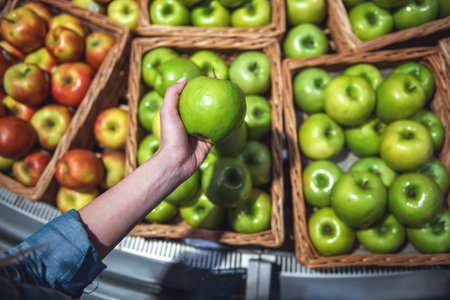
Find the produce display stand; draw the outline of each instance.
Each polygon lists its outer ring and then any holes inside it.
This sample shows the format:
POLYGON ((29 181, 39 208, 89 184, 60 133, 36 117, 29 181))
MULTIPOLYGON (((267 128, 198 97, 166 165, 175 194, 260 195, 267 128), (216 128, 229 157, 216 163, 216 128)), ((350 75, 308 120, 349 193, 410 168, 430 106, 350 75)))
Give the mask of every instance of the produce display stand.
POLYGON ((214 37, 233 37, 250 39, 257 38, 281 38, 285 31, 286 26, 285 17, 285 0, 272 0, 272 19, 270 24, 264 26, 252 28, 222 27, 206 27, 184 26, 172 26, 151 24, 149 16, 149 5, 151 4, 151 0, 138 0, 139 10, 138 26, 136 30, 137 34, 144 36, 191 36, 214 37))
POLYGON ((435 20, 419 26, 390 33, 384 35, 367 41, 361 41, 353 32, 346 8, 341 0, 328 0, 328 22, 331 34, 335 41, 338 52, 343 52, 347 51, 356 52, 369 51, 391 46, 402 42, 415 41, 419 41, 420 39, 444 30, 448 33, 450 28, 450 16, 445 18, 435 20))
MULTIPOLYGON (((319 255, 310 241, 308 233, 307 222, 311 209, 305 202, 303 197, 302 176, 302 164, 304 157, 300 154, 298 140, 298 130, 299 126, 306 115, 294 106, 292 83, 293 76, 303 69, 309 67, 318 67, 330 72, 340 73, 348 66, 359 63, 365 63, 372 64, 380 69, 383 75, 383 70, 388 70, 406 61, 418 61, 431 69, 435 77, 436 83, 436 89, 431 105, 434 112, 439 118, 446 129, 445 141, 440 153, 440 161, 450 170, 450 158, 448 154, 450 150, 450 103, 449 78, 444 65, 444 61, 438 47, 423 47, 398 50, 377 51, 368 53, 348 53, 329 55, 308 59, 285 59, 282 65, 285 88, 284 105, 284 121, 288 147, 290 167, 289 171, 292 188, 292 194, 295 243, 295 253, 298 261, 308 267, 313 268, 319 268, 343 266, 366 266, 370 265, 385 266, 410 266, 444 264, 450 264, 450 254, 446 253, 438 254, 421 254, 413 249, 409 248, 393 254, 373 254, 358 248, 351 254, 326 257, 319 255)), ((346 158, 341 159, 340 164, 345 163, 346 158)), ((447 195, 447 201, 450 205, 450 195, 447 195)))
MULTIPOLYGON (((58 160, 71 148, 85 145, 90 138, 82 136, 87 132, 82 128, 88 128, 89 124, 89 119, 95 118, 95 113, 100 111, 105 104, 110 103, 112 98, 123 89, 117 82, 126 82, 124 69, 128 65, 127 56, 124 54, 129 46, 129 29, 117 23, 108 18, 81 8, 69 2, 54 0, 40 0, 51 8, 54 13, 68 13, 79 18, 88 26, 91 31, 101 30, 112 34, 117 41, 106 57, 97 72, 85 96, 80 105, 76 110, 69 126, 65 134, 52 154, 52 157, 36 185, 32 187, 26 187, 8 175, 0 173, 0 187, 4 187, 14 193, 32 201, 36 201, 40 200, 54 203, 56 192, 56 181, 54 178, 55 168, 58 160)), ((28 1, 21 1, 15 0, 8 3, 3 12, 6 13, 12 9, 28 1)))
POLYGON ((151 38, 135 38, 132 43, 128 83, 129 101, 129 133, 126 148, 127 155, 126 170, 127 175, 136 168, 136 157, 139 140, 144 136, 137 121, 138 103, 143 94, 144 88, 141 78, 141 71, 142 57, 147 51, 159 47, 170 47, 182 55, 186 56, 202 49, 208 49, 214 51, 223 57, 228 64, 241 52, 251 50, 264 52, 268 57, 271 63, 271 83, 269 92, 265 94, 272 107, 272 126, 269 140, 272 157, 272 178, 268 192, 272 199, 272 216, 270 229, 259 233, 249 234, 243 234, 225 230, 205 230, 192 228, 183 221, 179 220, 174 224, 141 223, 131 231, 130 236, 176 238, 198 238, 233 245, 257 245, 271 247, 280 246, 284 240, 284 223, 283 216, 284 190, 282 160, 282 133, 283 129, 282 112, 282 87, 280 49, 276 39, 251 39, 219 38, 189 37, 155 37, 151 38))

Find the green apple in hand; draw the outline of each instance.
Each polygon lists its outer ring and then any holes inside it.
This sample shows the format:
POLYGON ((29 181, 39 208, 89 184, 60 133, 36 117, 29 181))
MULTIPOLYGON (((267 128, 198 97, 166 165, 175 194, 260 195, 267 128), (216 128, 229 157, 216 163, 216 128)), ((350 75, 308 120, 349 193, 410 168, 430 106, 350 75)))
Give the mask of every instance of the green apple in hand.
POLYGON ((149 134, 140 142, 138 147, 137 154, 137 159, 138 165, 141 165, 157 151, 160 145, 160 141, 159 140, 155 135, 151 134, 149 134))
POLYGON ((204 74, 210 77, 215 77, 221 79, 228 79, 228 66, 226 62, 216 53, 210 50, 199 50, 190 56, 190 60, 192 60, 199 68, 203 70, 204 74))
POLYGON ((178 211, 178 207, 177 206, 165 201, 161 201, 146 217, 145 215, 145 220, 149 222, 163 223, 167 223, 169 221, 176 215, 178 211))
POLYGON ((433 20, 438 16, 439 10, 439 6, 437 0, 410 0, 401 6, 396 9, 393 14, 394 24, 396 29, 399 30, 405 29, 418 26, 424 24, 433 20))
POLYGON ((270 227, 272 206, 270 195, 265 192, 265 191, 257 189, 253 189, 249 197, 243 202, 236 207, 227 209, 228 220, 234 231, 241 233, 257 233, 266 230, 270 227))
POLYGON ((436 215, 439 209, 442 205, 443 196, 440 188, 434 180, 428 176, 420 173, 405 173, 398 176, 393 182, 389 188, 388 195, 388 209, 400 222, 410 227, 421 227, 432 220, 436 215))
POLYGON ((444 140, 445 133, 445 129, 442 123, 438 117, 432 112, 426 109, 422 109, 412 116, 409 119, 417 122, 421 124, 426 127, 430 134, 433 141, 434 149, 436 151, 442 148, 444 140))
POLYGON ((368 250, 373 253, 392 253, 398 250, 404 243, 406 236, 406 230, 403 224, 402 224, 391 214, 385 214, 380 220, 376 221, 373 225, 368 228, 357 230, 356 235, 358 241, 368 250))
POLYGON ((196 196, 193 204, 189 206, 184 206, 179 208, 180 214, 184 221, 192 227, 196 228, 209 229, 215 229, 222 221, 224 217, 225 212, 223 208, 215 204, 209 200, 205 193, 199 191, 196 196))
POLYGON ((401 64, 394 69, 392 73, 401 73, 410 75, 416 78, 421 84, 424 90, 426 97, 426 101, 430 101, 432 99, 435 88, 435 81, 433 73, 431 72, 429 68, 417 62, 413 61, 409 61, 401 64))
POLYGON ((323 113, 316 113, 308 117, 300 126, 298 132, 299 145, 303 154, 312 159, 328 159, 337 156, 343 148, 345 141, 344 132, 340 125, 327 115, 323 113))
POLYGON ((216 143, 213 147, 214 151, 216 152, 221 156, 228 156, 233 157, 239 154, 243 150, 247 143, 248 132, 246 124, 243 122, 241 125, 231 136, 224 140, 216 143))
POLYGON ((305 23, 312 23, 317 25, 321 24, 324 19, 326 15, 327 9, 327 5, 326 0, 286 0, 286 9, 287 19, 290 25, 294 26, 305 23))
POLYGON ((376 116, 381 120, 386 123, 401 119, 409 118, 420 110, 425 105, 425 93, 423 88, 419 81, 411 75, 399 73, 395 73, 390 75, 376 90, 377 103, 376 106, 376 116))
POLYGON ((213 152, 215 151, 210 151, 203 162, 202 163, 199 168, 203 173, 210 165, 214 164, 214 163, 217 159, 219 157, 218 153, 213 152))
POLYGON ((250 28, 260 27, 271 24, 272 14, 272 10, 271 3, 267 0, 250 0, 243 5, 234 9, 231 13, 231 24, 233 27, 250 28))
POLYGON ((423 253, 447 253, 450 248, 450 212, 444 208, 440 208, 433 220, 424 226, 420 228, 406 228, 408 239, 414 247, 418 250, 423 253))
POLYGON ((393 181, 397 177, 397 173, 388 166, 381 158, 374 156, 368 157, 361 158, 356 161, 352 164, 348 170, 348 172, 363 171, 368 171, 379 177, 386 187, 389 187, 393 181))
POLYGON ((161 64, 174 58, 178 58, 179 54, 174 50, 170 48, 164 47, 159 47, 145 53, 142 59, 142 78, 145 84, 150 87, 154 87, 154 82, 157 75, 157 69, 161 64))
POLYGON ((227 8, 221 5, 221 3, 217 0, 211 0, 206 2, 202 2, 193 7, 191 11, 191 21, 193 26, 200 27, 228 27, 230 24, 230 13, 227 8))
POLYGON ((260 51, 247 51, 239 54, 230 66, 229 71, 230 80, 236 83, 243 91, 246 95, 253 94, 261 94, 268 90, 270 85, 271 69, 271 64, 269 59, 266 54, 260 51))
POLYGON ((266 136, 270 132, 272 120, 272 109, 269 101, 265 98, 259 95, 248 95, 245 97, 246 105, 246 115, 244 121, 247 126, 248 130, 248 135, 249 139, 260 139, 266 136))
POLYGON ((449 173, 447 169, 442 162, 437 159, 433 157, 423 165, 414 171, 420 173, 421 173, 429 176, 434 179, 436 183, 440 186, 443 196, 448 192, 450 183, 450 177, 449 173))
POLYGON ((335 213, 330 207, 323 207, 312 213, 308 220, 308 230, 310 239, 314 247, 319 254, 323 256, 331 256, 349 253, 355 243, 355 230, 350 227, 340 220, 335 213))
POLYGON ((383 78, 378 68, 373 65, 365 63, 359 63, 361 64, 356 64, 349 67, 344 70, 343 74, 346 75, 360 76, 367 80, 370 84, 372 86, 373 90, 376 90, 378 86, 382 83, 383 79, 383 78))
POLYGON ((178 26, 189 25, 190 14, 189 9, 181 4, 178 0, 153 0, 150 5, 149 11, 150 23, 157 25, 178 26))
POLYGON ((303 70, 296 74, 293 80, 293 92, 296 105, 303 111, 310 113, 320 112, 324 110, 323 106, 325 94, 325 90, 332 78, 326 70, 316 67, 310 67, 303 70))
POLYGON ((348 127, 344 129, 346 145, 349 150, 360 156, 368 156, 377 155, 379 152, 381 137, 387 125, 375 117, 370 117, 361 124, 352 127, 348 127))
POLYGON ((391 123, 387 126, 381 138, 380 145, 380 156, 390 167, 396 171, 408 171, 418 168, 430 159, 433 153, 433 143, 430 134, 424 126, 416 122, 408 120, 399 120, 391 123))
POLYGON ((320 207, 330 206, 331 200, 331 190, 335 183, 344 173, 342 169, 334 162, 329 160, 317 160, 307 165, 303 172, 303 191, 305 200, 309 205, 320 207))
POLYGON ((175 205, 182 206, 192 202, 194 197, 197 192, 199 188, 199 184, 200 178, 199 171, 196 171, 195 173, 182 183, 170 194, 164 200, 168 202, 175 205))
POLYGON ((257 187, 261 186, 268 183, 270 181, 272 168, 272 162, 270 150, 264 143, 254 140, 250 140, 252 141, 248 141, 245 147, 242 152, 238 154, 236 158, 245 164, 249 170, 252 182, 252 186, 257 187))
POLYGON ((282 45, 283 51, 287 58, 304 58, 317 56, 325 54, 328 52, 328 42, 327 38, 321 28, 313 24, 305 23, 296 26, 290 29, 287 33, 282 45))
POLYGON ((252 184, 250 172, 244 163, 234 158, 224 157, 220 157, 202 173, 201 184, 202 189, 212 202, 219 206, 229 208, 238 206, 243 201, 249 197, 252 189, 252 184))
POLYGON ((162 138, 161 137, 161 131, 160 114, 160 108, 157 112, 156 111, 152 120, 152 132, 154 136, 158 139, 162 138))
POLYGON ((369 1, 360 4, 354 7, 350 10, 348 15, 352 29, 354 33, 361 41, 365 41, 379 37, 391 32, 394 26, 394 20, 389 10, 382 8, 378 6, 373 2, 369 1))
POLYGON ((376 98, 375 93, 369 82, 360 76, 340 75, 332 80, 326 87, 324 101, 324 109, 327 114, 337 122, 343 125, 349 126, 361 124, 363 122, 372 114, 376 104, 376 98))
POLYGON ((152 122, 155 116, 159 111, 161 107, 163 102, 163 98, 160 94, 153 90, 144 95, 144 97, 139 101, 138 112, 138 116, 139 124, 148 131, 152 133, 152 122))

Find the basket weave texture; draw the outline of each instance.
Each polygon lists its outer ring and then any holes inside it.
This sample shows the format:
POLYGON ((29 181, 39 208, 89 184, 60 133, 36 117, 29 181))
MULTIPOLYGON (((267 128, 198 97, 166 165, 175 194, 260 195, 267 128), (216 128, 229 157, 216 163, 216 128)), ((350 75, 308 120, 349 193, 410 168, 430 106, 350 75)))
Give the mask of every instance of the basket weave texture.
POLYGON ((143 131, 138 124, 138 103, 143 94, 144 88, 141 78, 141 67, 142 57, 147 51, 159 47, 170 47, 182 55, 189 55, 198 50, 207 49, 214 51, 220 55, 229 63, 241 52, 249 50, 262 51, 267 55, 271 63, 271 81, 270 92, 266 96, 272 107, 272 123, 270 141, 270 145, 272 157, 272 179, 268 193, 272 200, 271 229, 253 234, 243 234, 225 230, 206 230, 193 228, 180 219, 171 224, 143 223, 137 225, 131 232, 130 236, 174 238, 198 238, 233 245, 258 245, 272 247, 280 246, 284 240, 284 230, 283 209, 284 197, 282 159, 282 97, 280 48, 276 39, 259 40, 227 38, 210 38, 206 40, 202 37, 168 37, 160 38, 154 37, 152 38, 140 38, 133 40, 131 51, 129 79, 128 85, 129 97, 129 133, 126 148, 127 157, 126 166, 126 174, 131 173, 136 167, 136 159, 138 142, 143 135, 143 131))
MULTIPOLYGON (((437 47, 423 47, 400 50, 378 51, 367 53, 345 53, 323 56, 311 59, 285 59, 282 64, 282 68, 285 86, 284 119, 289 155, 290 167, 289 171, 292 188, 293 214, 295 245, 295 254, 298 262, 310 268, 319 268, 345 266, 366 266, 370 265, 387 266, 408 266, 450 264, 450 253, 436 254, 420 254, 415 250, 389 254, 371 254, 365 250, 355 251, 351 254, 327 257, 318 254, 309 238, 307 224, 307 220, 311 212, 311 207, 304 202, 302 183, 302 163, 303 157, 300 153, 298 141, 298 128, 306 115, 294 106, 292 79, 301 70, 308 67, 317 67, 334 72, 341 72, 348 66, 359 63, 367 63, 375 65, 380 69, 390 69, 405 61, 416 61, 425 65, 431 69, 435 77, 436 83, 436 88, 432 105, 432 109, 444 125, 446 132, 444 145, 440 152, 440 160, 450 171, 450 158, 448 154, 450 150, 450 86, 448 74, 445 69, 442 55, 437 47)), ((447 194, 447 208, 450 207, 450 195, 447 194)))
MULTIPOLYGON (((119 77, 124 82, 126 73, 122 71, 127 62, 123 55, 129 40, 129 30, 124 26, 120 25, 106 17, 81 8, 69 2, 54 0, 40 0, 49 6, 56 13, 68 13, 80 19, 93 31, 101 30, 112 34, 117 41, 106 57, 97 72, 85 96, 80 105, 76 110, 69 126, 66 132, 53 153, 50 161, 34 187, 26 187, 11 177, 4 174, 0 173, 0 186, 9 190, 14 193, 32 201, 36 201, 40 200, 48 202, 54 202, 57 186, 54 176, 56 164, 61 157, 71 148, 84 145, 91 145, 90 138, 86 135, 80 133, 82 128, 92 131, 92 126, 88 129, 84 124, 91 119, 95 117, 94 113, 99 111, 105 101, 108 102, 112 96, 116 95, 122 87, 115 82, 119 77)), ((2 13, 7 13, 12 9, 28 1, 16 1, 9 2, 2 13)))

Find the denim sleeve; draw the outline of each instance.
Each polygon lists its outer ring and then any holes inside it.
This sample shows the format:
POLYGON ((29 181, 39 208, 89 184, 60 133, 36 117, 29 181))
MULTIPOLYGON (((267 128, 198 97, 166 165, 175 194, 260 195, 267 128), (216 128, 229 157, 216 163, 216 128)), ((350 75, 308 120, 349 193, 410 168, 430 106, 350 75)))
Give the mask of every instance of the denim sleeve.
POLYGON ((94 280, 106 267, 102 262, 98 254, 89 240, 86 232, 81 222, 78 212, 76 210, 72 210, 52 220, 37 231, 18 246, 6 252, 11 255, 19 255, 20 259, 9 265, 0 268, 0 273, 20 282, 54 288, 74 298, 80 298, 84 288, 94 280), (27 251, 27 249, 36 249, 32 251, 27 251))

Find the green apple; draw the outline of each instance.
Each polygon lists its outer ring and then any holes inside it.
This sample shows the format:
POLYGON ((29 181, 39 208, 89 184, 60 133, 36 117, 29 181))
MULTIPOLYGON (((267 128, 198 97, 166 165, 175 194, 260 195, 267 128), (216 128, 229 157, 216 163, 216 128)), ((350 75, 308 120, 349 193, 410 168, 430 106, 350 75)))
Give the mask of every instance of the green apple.
POLYGON ((331 206, 339 218, 348 225, 354 228, 367 228, 381 217, 385 211, 387 202, 387 189, 384 184, 378 176, 368 171, 356 171, 342 175, 332 188, 331 197, 331 206))
POLYGON ((442 162, 437 159, 432 157, 429 161, 414 171, 420 173, 427 175, 434 179, 436 183, 440 186, 443 196, 448 192, 450 183, 450 177, 449 173, 447 169, 442 162))
POLYGON ((171 85, 176 83, 180 78, 185 77, 189 81, 194 78, 203 74, 202 70, 193 62, 186 58, 174 58, 164 62, 158 67, 154 82, 154 89, 163 97, 167 88, 171 85))
POLYGON ((358 126, 348 127, 344 129, 345 139, 347 148, 359 156, 370 156, 377 155, 379 152, 381 136, 384 131, 386 127, 386 124, 375 117, 370 117, 358 126))
POLYGON ((154 135, 153 134, 149 134, 140 142, 138 147, 137 154, 137 159, 138 165, 142 164, 149 158, 158 150, 160 143, 159 139, 154 135))
POLYGON ((203 1, 201 0, 178 0, 178 2, 182 4, 184 6, 190 8, 199 3, 203 1))
POLYGON ((243 91, 246 95, 251 94, 261 94, 268 90, 270 86, 271 70, 271 63, 266 54, 260 51, 246 51, 239 54, 233 62, 231 63, 229 71, 230 80, 236 83, 243 91))
POLYGON ((144 95, 139 102, 138 109, 138 116, 139 124, 145 129, 149 132, 152 132, 152 122, 154 117, 159 111, 161 107, 163 102, 163 98, 160 94, 153 90, 144 95))
POLYGON ((383 8, 392 8, 397 7, 401 5, 402 5, 408 1, 406 0, 372 0, 374 3, 383 8))
POLYGON ((257 187, 267 184, 270 181, 272 168, 272 162, 270 150, 264 143, 254 140, 250 140, 252 141, 248 141, 245 147, 242 152, 238 154, 236 158, 245 164, 249 170, 252 182, 252 186, 257 187))
POLYGON ((317 56, 326 54, 328 51, 328 41, 326 36, 320 27, 313 24, 305 23, 306 24, 301 24, 294 27, 289 30, 283 42, 282 46, 284 54, 287 58, 304 58, 317 56))
POLYGON ((394 171, 409 171, 418 168, 429 160, 433 153, 433 143, 430 134, 424 126, 416 122, 408 120, 399 120, 391 123, 387 126, 381 138, 380 145, 380 156, 394 171))
POLYGON ((159 139, 161 138, 161 129, 160 112, 160 108, 157 112, 156 111, 152 120, 152 132, 155 137, 159 139))
POLYGON ((327 9, 327 5, 326 0, 286 0, 286 12, 288 23, 293 26, 305 23, 312 23, 318 25, 322 23, 326 15, 327 9))
POLYGON ((182 206, 192 202, 194 197, 198 191, 199 187, 200 178, 199 171, 196 171, 195 173, 182 183, 171 193, 163 200, 174 205, 182 206))
POLYGON ((233 27, 250 28, 260 27, 271 24, 272 18, 272 8, 271 4, 269 0, 249 0, 248 2, 241 6, 234 9, 231 13, 231 24, 233 27))
POLYGON ((252 189, 252 184, 250 172, 244 163, 234 158, 224 157, 220 157, 210 166, 203 172, 201 179, 201 188, 212 202, 219 206, 229 208, 238 206, 243 201, 249 197, 252 189))
POLYGON ((410 227, 421 227, 432 220, 436 215, 439 209, 442 205, 443 196, 440 188, 434 180, 428 176, 420 173, 403 173, 394 180, 388 190, 388 209, 400 222, 410 227))
POLYGON ((265 191, 257 189, 253 189, 249 197, 243 202, 236 207, 227 209, 228 220, 234 231, 241 233, 257 233, 266 230, 270 227, 271 219, 272 204, 270 195, 265 192, 265 191))
POLYGON ((450 248, 450 212, 444 208, 440 208, 436 215, 434 219, 424 226, 420 228, 407 228, 407 235, 408 239, 414 247, 418 250, 423 253, 447 253, 450 248))
POLYGON ((61 185, 58 190, 55 198, 57 208, 59 209, 61 213, 65 213, 72 209, 78 210, 77 211, 89 203, 93 201, 98 197, 99 193, 98 189, 96 187, 86 190, 81 190, 83 191, 68 188, 61 185))
POLYGON ((74 4, 84 8, 97 13, 104 14, 105 12, 105 7, 101 4, 93 0, 73 0, 70 2, 74 3, 74 4))
POLYGON ((308 204, 318 207, 323 207, 330 206, 331 200, 331 190, 335 183, 344 173, 342 169, 335 162, 328 160, 317 160, 307 165, 303 172, 302 176, 303 186, 303 192, 305 200, 308 204))
POLYGON ((187 132, 194 137, 213 143, 219 142, 226 139, 236 132, 244 121, 246 110, 245 96, 240 87, 231 81, 203 76, 199 76, 187 83, 180 96, 179 109, 180 116, 187 132))
POLYGON ((438 0, 439 4, 439 16, 440 18, 444 18, 450 16, 450 2, 447 0, 438 0))
POLYGON ((355 230, 350 227, 340 220, 332 209, 328 207, 323 207, 312 213, 308 220, 308 230, 310 239, 314 247, 319 254, 323 256, 331 256, 349 253, 354 246, 356 238, 355 230))
POLYGON ((113 0, 108 4, 107 11, 107 16, 111 19, 120 23, 128 27, 132 32, 136 31, 138 23, 138 19, 139 9, 137 1, 123 0, 113 0))
POLYGON ((178 0, 153 0, 150 5, 149 12, 150 22, 156 25, 179 26, 189 25, 190 14, 189 9, 181 4, 178 0))
POLYGON ((363 123, 372 113, 376 104, 376 98, 375 93, 369 82, 362 77, 358 76, 344 75, 340 75, 332 80, 327 86, 325 90, 324 101, 324 109, 327 114, 337 122, 345 126, 351 126, 363 123))
POLYGON ((356 64, 349 67, 344 70, 343 74, 346 75, 360 76, 367 80, 370 84, 372 86, 373 90, 376 90, 383 80, 383 78, 379 70, 376 66, 370 64, 364 63, 359 63, 361 64, 356 64))
POLYGON ((421 84, 424 90, 426 97, 426 101, 430 101, 432 99, 435 88, 435 80, 433 74, 429 68, 417 62, 413 61, 409 61, 401 64, 394 69, 392 73, 401 73, 410 75, 416 78, 421 84))
POLYGON ((200 27, 228 27, 230 24, 230 13, 227 8, 221 5, 221 3, 217 0, 209 0, 211 1, 202 2, 193 7, 191 11, 191 21, 193 26, 200 27))
POLYGON ((395 28, 399 30, 405 29, 418 26, 424 24, 433 20, 438 16, 439 10, 439 5, 437 0, 409 0, 403 5, 399 7, 394 11, 393 16, 395 28))
POLYGON ((368 228, 362 229, 356 231, 356 238, 364 247, 364 248, 373 253, 392 253, 397 251, 404 243, 406 236, 406 230, 403 224, 402 224, 391 214, 385 214, 380 220, 376 221, 373 225, 368 228))
POLYGON ((341 0, 346 8, 350 9, 351 8, 361 3, 369 1, 367 0, 341 0))
POLYGON ((0 170, 3 171, 11 170, 13 165, 15 161, 14 159, 10 158, 5 158, 7 157, 0 156, 0 170))
POLYGON ((312 159, 328 159, 336 156, 340 153, 344 146, 345 140, 344 132, 340 125, 327 115, 323 113, 317 113, 311 115, 304 121, 301 124, 298 131, 299 146, 303 154, 312 159))
POLYGON ((217 0, 224 6, 230 8, 235 8, 240 6, 250 1, 248 0, 217 0))
POLYGON ((163 223, 167 223, 169 221, 176 215, 178 211, 178 207, 177 206, 165 201, 162 201, 148 214, 145 216, 145 220, 149 222, 163 223))
POLYGON ((433 141, 434 149, 435 151, 440 150, 443 144, 444 140, 445 133, 445 129, 442 123, 438 117, 434 113, 426 109, 422 109, 408 119, 418 122, 427 128, 430 134, 433 141))
POLYGON ((368 157, 361 158, 357 160, 352 164, 348 170, 348 172, 363 171, 368 171, 378 176, 387 188, 389 187, 393 181, 397 176, 397 173, 388 166, 381 158, 374 156, 368 157))
POLYGON ((145 53, 142 59, 142 78, 145 84, 150 87, 154 87, 154 82, 158 72, 156 71, 161 64, 174 58, 178 58, 179 54, 174 50, 170 48, 164 47, 159 47, 145 53))
POLYGON ((219 156, 218 154, 213 151, 210 151, 207 155, 205 159, 200 166, 199 169, 203 172, 211 165, 216 161, 219 156))
POLYGON ((408 118, 415 114, 424 106, 426 98, 425 97, 425 93, 423 88, 419 81, 412 76, 407 74, 398 73, 392 74, 377 88, 376 92, 377 102, 375 111, 378 118, 384 122, 388 123, 395 120, 408 118))
POLYGON ((196 196, 194 204, 187 206, 180 207, 179 210, 181 216, 184 221, 192 227, 196 228, 209 229, 213 229, 217 228, 224 218, 225 212, 223 208, 215 204, 209 200, 205 193, 199 191, 196 196))
POLYGON ((360 4, 354 7, 350 10, 348 15, 352 29, 355 35, 362 41, 367 41, 384 35, 391 32, 394 27, 394 20, 389 10, 382 8, 378 6, 373 2, 369 1, 360 4))
POLYGON ((244 121, 247 126, 248 130, 248 135, 249 139, 260 139, 264 137, 269 133, 271 129, 272 117, 272 109, 269 101, 265 98, 259 95, 248 95, 245 97, 246 105, 246 115, 244 121))
POLYGON ((326 70, 316 67, 310 67, 303 70, 296 74, 293 80, 293 89, 294 99, 297 107, 306 112, 311 113, 320 112, 324 110, 323 106, 324 100, 325 90, 327 86, 332 79, 331 75, 326 70))
POLYGON ((191 60, 201 69, 202 69, 204 74, 210 77, 215 77, 221 79, 228 79, 228 66, 224 59, 217 54, 213 51, 209 50, 199 50, 190 56, 190 60, 191 60))
POLYGON ((224 140, 216 143, 213 147, 215 152, 222 156, 228 156, 233 157, 239 154, 243 150, 247 143, 248 132, 246 124, 243 122, 241 125, 231 136, 224 140))

